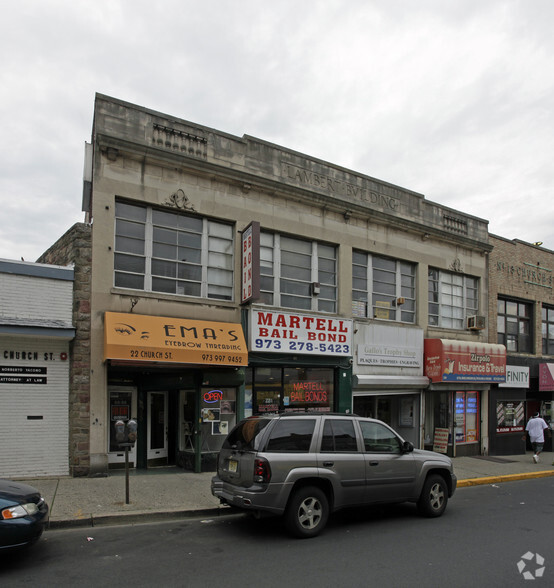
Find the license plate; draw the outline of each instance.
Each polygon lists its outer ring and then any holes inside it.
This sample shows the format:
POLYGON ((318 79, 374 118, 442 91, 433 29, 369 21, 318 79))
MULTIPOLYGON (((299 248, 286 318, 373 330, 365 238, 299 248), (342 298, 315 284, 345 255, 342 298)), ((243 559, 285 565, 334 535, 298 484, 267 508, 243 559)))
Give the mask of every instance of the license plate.
POLYGON ((234 473, 236 473, 238 468, 238 462, 235 460, 229 460, 228 464, 228 468, 229 472, 234 473))

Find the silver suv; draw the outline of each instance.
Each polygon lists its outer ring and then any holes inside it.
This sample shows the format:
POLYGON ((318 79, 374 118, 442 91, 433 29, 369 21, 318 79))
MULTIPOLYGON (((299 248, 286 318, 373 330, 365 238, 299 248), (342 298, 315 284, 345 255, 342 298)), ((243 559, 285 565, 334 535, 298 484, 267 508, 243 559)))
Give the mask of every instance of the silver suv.
POLYGON ((347 414, 287 413, 250 417, 240 422, 228 435, 219 454, 217 474, 212 480, 211 491, 221 502, 256 514, 267 513, 284 516, 287 529, 298 537, 313 537, 320 533, 326 524, 330 513, 342 508, 380 503, 415 502, 423 516, 434 517, 442 515, 457 483, 451 460, 442 454, 415 449, 382 421, 347 414))

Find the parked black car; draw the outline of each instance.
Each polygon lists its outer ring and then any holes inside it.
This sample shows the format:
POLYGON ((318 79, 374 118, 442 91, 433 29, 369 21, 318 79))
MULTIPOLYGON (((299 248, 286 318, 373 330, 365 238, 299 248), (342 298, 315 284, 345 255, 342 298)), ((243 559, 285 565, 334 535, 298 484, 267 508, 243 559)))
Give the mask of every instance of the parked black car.
POLYGON ((27 546, 37 541, 41 536, 49 518, 49 507, 38 490, 29 485, 0 478, 0 550, 10 549, 27 546))

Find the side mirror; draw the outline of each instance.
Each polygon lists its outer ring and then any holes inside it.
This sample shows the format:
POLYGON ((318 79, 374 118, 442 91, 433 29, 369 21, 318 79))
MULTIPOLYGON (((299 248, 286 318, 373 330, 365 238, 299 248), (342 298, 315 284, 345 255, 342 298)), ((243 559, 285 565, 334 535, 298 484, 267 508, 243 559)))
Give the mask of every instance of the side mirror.
POLYGON ((414 449, 414 447, 412 443, 408 441, 404 441, 402 445, 402 452, 404 453, 408 453, 413 451, 414 449))

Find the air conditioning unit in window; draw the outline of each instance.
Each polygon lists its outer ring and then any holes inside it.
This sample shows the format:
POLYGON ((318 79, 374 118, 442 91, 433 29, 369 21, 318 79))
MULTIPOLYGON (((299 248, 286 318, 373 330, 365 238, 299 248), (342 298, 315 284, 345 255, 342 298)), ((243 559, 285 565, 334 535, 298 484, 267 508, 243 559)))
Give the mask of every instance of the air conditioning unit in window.
POLYGON ((472 316, 467 316, 467 330, 482 330, 486 328, 486 320, 484 316, 479 316, 476 315, 472 316))

